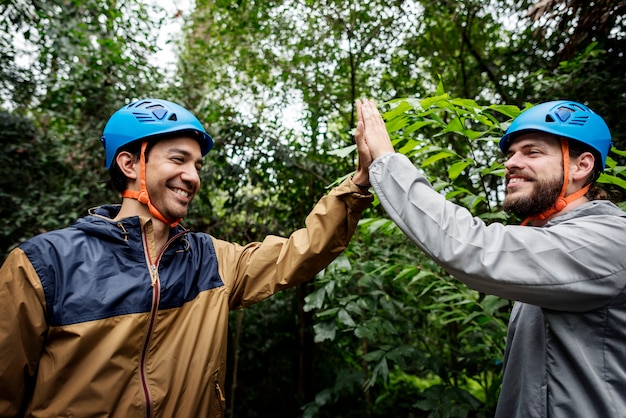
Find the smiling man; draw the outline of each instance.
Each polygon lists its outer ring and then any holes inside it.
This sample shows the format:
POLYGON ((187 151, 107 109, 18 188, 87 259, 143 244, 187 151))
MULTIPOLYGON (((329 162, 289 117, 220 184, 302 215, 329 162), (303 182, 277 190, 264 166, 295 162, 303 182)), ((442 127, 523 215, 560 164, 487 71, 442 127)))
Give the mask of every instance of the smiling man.
MULTIPOLYGON (((123 197, 121 205, 100 206, 70 227, 36 236, 10 253, 0 272, 0 416, 91 417, 223 417, 225 412, 224 390, 228 312, 263 300, 281 290, 309 280, 346 249, 361 214, 374 198, 363 185, 369 176, 361 163, 355 173, 321 199, 305 221, 306 227, 285 238, 269 235, 264 241, 239 245, 185 229, 180 224, 200 186, 199 172, 203 156, 213 147, 213 141, 193 114, 177 104, 165 100, 145 99, 124 106, 108 120, 102 138, 112 183, 123 197)), ((363 141, 363 125, 357 129, 357 141, 363 141)))
POLYGON ((359 117, 365 128, 365 141, 356 141, 364 163, 369 166, 369 179, 387 213, 416 245, 451 274, 473 289, 515 301, 510 319, 504 363, 502 387, 496 413, 497 418, 560 418, 623 417, 626 410, 626 219, 626 214, 605 198, 606 194, 593 183, 603 169, 611 143, 610 132, 603 119, 583 104, 570 101, 547 102, 526 110, 515 119, 499 143, 505 155, 506 188, 505 209, 525 219, 522 226, 495 223, 487 225, 464 208, 450 202, 432 188, 422 173, 403 155, 395 153, 384 123, 373 101, 357 102, 359 117))
POLYGON ((561 168, 562 151, 559 140, 551 135, 536 132, 520 135, 509 148, 505 165, 507 192, 503 206, 506 211, 514 213, 524 219, 533 214, 542 212, 550 208, 557 199, 561 191, 564 178, 561 168))

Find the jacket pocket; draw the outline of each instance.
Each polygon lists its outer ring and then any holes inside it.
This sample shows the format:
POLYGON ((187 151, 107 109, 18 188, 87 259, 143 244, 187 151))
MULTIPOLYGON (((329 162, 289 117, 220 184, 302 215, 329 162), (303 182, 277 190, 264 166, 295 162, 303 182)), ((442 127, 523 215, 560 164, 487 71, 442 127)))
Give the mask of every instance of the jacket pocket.
POLYGON ((215 418, 220 418, 224 417, 226 405, 226 401, 224 393, 220 384, 217 377, 217 372, 214 376, 215 380, 214 386, 215 393, 215 397, 216 401, 214 403, 214 407, 212 408, 215 414, 215 418))

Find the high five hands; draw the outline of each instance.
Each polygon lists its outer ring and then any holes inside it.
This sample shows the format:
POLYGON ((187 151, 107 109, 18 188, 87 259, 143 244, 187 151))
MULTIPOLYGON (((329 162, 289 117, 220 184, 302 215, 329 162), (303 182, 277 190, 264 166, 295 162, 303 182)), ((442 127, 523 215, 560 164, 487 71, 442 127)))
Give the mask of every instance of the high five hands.
POLYGON ((375 101, 371 100, 356 100, 357 118, 357 127, 355 136, 355 140, 358 151, 358 163, 356 172, 353 178, 354 182, 358 184, 369 184, 369 167, 375 159, 385 154, 395 152, 388 133, 386 129, 385 123, 377 108, 375 101))

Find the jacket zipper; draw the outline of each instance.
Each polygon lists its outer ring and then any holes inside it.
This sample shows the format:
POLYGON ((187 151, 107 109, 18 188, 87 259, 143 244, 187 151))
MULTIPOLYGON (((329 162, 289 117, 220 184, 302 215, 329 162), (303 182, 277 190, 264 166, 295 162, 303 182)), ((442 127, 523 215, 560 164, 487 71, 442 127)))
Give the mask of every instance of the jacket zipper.
POLYGON ((147 256, 148 260, 151 281, 151 285, 153 290, 152 297, 152 302, 148 326, 141 353, 140 362, 140 379, 144 395, 146 411, 146 418, 152 418, 152 403, 147 376, 146 364, 149 345, 154 328, 160 300, 160 282, 158 274, 158 265, 163 254, 168 246, 179 237, 188 232, 186 231, 182 232, 172 237, 166 243, 158 254, 155 262, 152 261, 147 246, 147 239, 145 229, 143 233, 144 246, 144 250, 147 256))
POLYGON ((141 354, 140 365, 140 378, 145 398, 146 408, 146 417, 151 418, 151 411, 152 403, 147 380, 146 366, 147 354, 149 343, 154 326, 160 298, 160 285, 156 265, 152 264, 150 267, 150 272, 153 290, 152 303, 148 327, 141 354))
POLYGON ((222 409, 222 403, 226 401, 224 394, 220 385, 216 380, 215 385, 215 389, 218 400, 218 406, 220 417, 223 416, 224 412, 222 409))

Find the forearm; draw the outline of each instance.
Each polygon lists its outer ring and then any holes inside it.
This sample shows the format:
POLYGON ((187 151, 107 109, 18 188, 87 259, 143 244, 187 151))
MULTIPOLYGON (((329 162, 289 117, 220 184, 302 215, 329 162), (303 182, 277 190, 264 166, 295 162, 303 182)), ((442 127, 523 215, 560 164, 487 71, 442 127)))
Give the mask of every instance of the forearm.
POLYGON ((623 286, 620 276, 622 267, 603 262, 603 260, 617 260, 619 264, 626 264, 619 255, 625 249, 618 236, 609 242, 614 223, 621 220, 585 216, 576 219, 575 223, 558 224, 549 228, 510 226, 495 223, 488 226, 465 208, 447 201, 445 197, 433 190, 425 178, 406 157, 399 154, 388 154, 375 161, 370 168, 370 179, 381 203, 391 218, 414 243, 449 272, 472 288, 487 293, 555 309, 585 310, 600 306, 615 297, 623 286))
POLYGON ((330 263, 346 248, 357 227, 361 212, 368 207, 374 198, 370 193, 365 194, 347 178, 343 183, 332 190, 317 203, 305 221, 306 227, 297 230, 288 237, 268 236, 263 242, 253 243, 242 247, 219 241, 215 245, 218 259, 230 261, 220 262, 220 271, 228 286, 232 286, 231 309, 252 304, 264 299, 281 290, 309 280, 330 263))

